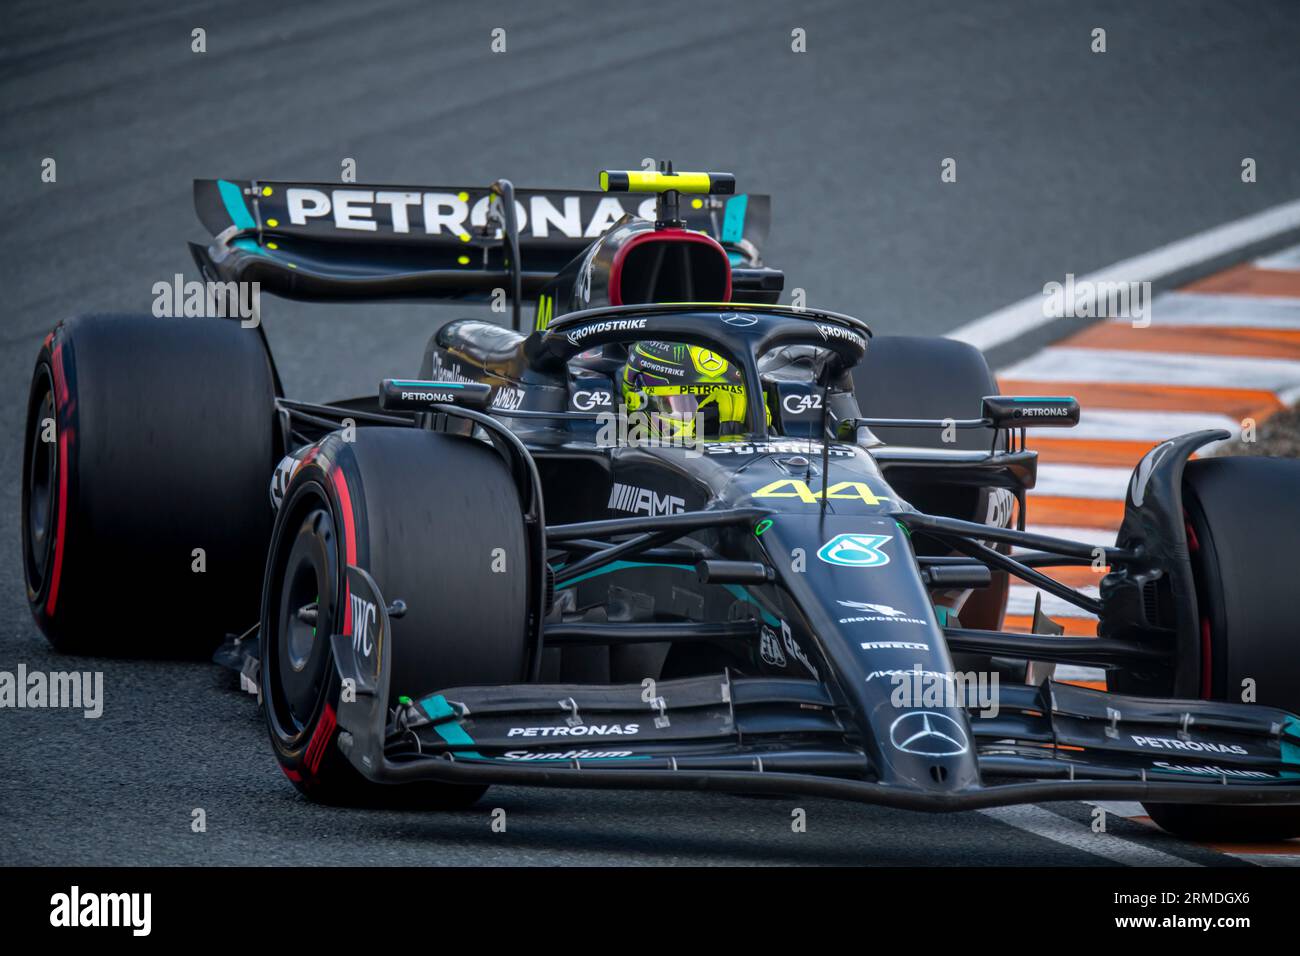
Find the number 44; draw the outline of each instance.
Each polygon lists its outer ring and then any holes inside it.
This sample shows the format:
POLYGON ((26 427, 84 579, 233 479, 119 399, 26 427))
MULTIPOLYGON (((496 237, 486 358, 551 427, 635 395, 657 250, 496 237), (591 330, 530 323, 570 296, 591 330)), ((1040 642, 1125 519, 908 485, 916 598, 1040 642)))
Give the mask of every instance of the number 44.
MULTIPOLYGON (((797 498, 806 503, 815 504, 823 495, 822 490, 814 491, 804 481, 796 479, 781 479, 759 489, 752 494, 752 498, 797 498)), ((825 492, 825 498, 833 500, 858 500, 871 505, 881 504, 891 499, 877 497, 866 483, 855 481, 843 481, 831 485, 825 492)))

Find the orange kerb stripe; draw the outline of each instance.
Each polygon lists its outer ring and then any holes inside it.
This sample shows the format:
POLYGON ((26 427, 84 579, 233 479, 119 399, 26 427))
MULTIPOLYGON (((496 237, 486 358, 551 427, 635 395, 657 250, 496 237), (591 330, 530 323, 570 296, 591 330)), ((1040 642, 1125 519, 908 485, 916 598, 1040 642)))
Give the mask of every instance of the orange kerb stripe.
POLYGON ((1148 409, 1217 412, 1237 418, 1251 417, 1262 418, 1280 409, 1283 405, 1274 393, 1265 390, 1208 388, 1138 384, 1100 383, 1036 382, 1025 380, 1002 380, 999 388, 1006 395, 1073 395, 1080 401, 1085 413, 1088 407, 1130 410, 1148 409))
POLYGON ((1034 495, 1031 491, 1027 508, 1028 521, 1032 524, 1091 528, 1111 530, 1117 529, 1122 521, 1124 506, 1123 501, 1076 498, 1034 495))
POLYGON ((1074 588, 1097 586, 1105 574, 1104 570, 1100 573, 1093 570, 1091 566, 1073 566, 1071 567, 1049 568, 1039 568, 1043 573, 1074 588))
POLYGON ((1182 291, 1269 296, 1300 297, 1300 271, 1258 269, 1249 264, 1243 264, 1184 286, 1182 291))
MULTIPOLYGON (((1096 620, 1087 619, 1062 617, 1053 619, 1063 626, 1065 636, 1090 637, 1096 637, 1096 620)), ((1024 633, 1029 633, 1032 625, 1032 618, 1027 615, 1007 615, 1004 621, 1004 628, 1009 631, 1024 633)))
POLYGON ((1048 438, 1035 433, 1027 440, 1028 448, 1040 452, 1040 461, 1044 462, 1129 467, 1135 466, 1142 456, 1154 446, 1156 442, 1094 439, 1073 440, 1065 438, 1048 438))
POLYGON ((1153 352, 1245 356, 1290 359, 1300 359, 1300 330, 1252 328, 1169 326, 1155 325, 1140 329, 1114 322, 1102 322, 1084 330, 1065 342, 1071 346, 1105 349, 1136 350, 1153 352))

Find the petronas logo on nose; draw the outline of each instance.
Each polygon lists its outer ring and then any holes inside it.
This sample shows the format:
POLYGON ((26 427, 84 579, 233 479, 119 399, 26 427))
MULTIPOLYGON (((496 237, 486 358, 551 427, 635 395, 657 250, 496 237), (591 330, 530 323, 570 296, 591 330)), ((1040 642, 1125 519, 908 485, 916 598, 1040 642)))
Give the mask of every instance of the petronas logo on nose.
POLYGON ((865 568, 886 565, 891 558, 881 550, 884 544, 892 540, 892 536, 888 535, 845 533, 836 536, 822 546, 817 553, 817 557, 824 562, 844 567, 865 568))

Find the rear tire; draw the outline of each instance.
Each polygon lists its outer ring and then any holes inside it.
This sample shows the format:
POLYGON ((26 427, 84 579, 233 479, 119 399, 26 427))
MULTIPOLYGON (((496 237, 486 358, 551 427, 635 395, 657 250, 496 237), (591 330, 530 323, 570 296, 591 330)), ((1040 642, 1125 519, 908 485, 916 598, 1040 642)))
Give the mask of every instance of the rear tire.
POLYGON ((228 632, 244 632, 257 621, 261 573, 272 521, 267 489, 278 451, 274 374, 260 335, 230 320, 166 319, 134 315, 91 315, 60 323, 41 345, 30 389, 25 441, 22 498, 23 562, 29 605, 37 625, 58 650, 101 654, 150 653, 187 656, 207 651, 228 632))
POLYGON ((337 432, 321 441, 294 475, 277 518, 266 573, 262 618, 262 693, 272 746, 285 774, 301 792, 317 802, 453 809, 469 806, 480 798, 487 787, 421 783, 392 787, 374 786, 352 767, 337 747, 335 717, 341 688, 327 636, 343 628, 348 562, 371 573, 387 603, 404 600, 408 613, 392 622, 392 695, 417 698, 445 687, 523 682, 528 664, 528 548, 519 496, 506 465, 494 450, 478 441, 408 428, 362 428, 349 443, 337 432), (301 623, 296 610, 317 600, 316 628, 301 623))
MULTIPOLYGON (((1255 681, 1259 703, 1295 713, 1300 710, 1300 630, 1293 619, 1280 615, 1277 607, 1300 583, 1294 564, 1294 546, 1300 539, 1300 504, 1295 495, 1300 486, 1300 460, 1257 457, 1199 459, 1188 462, 1184 475, 1184 506, 1191 533, 1189 543, 1204 638, 1208 639, 1209 661, 1201 660, 1202 696, 1209 699, 1239 701, 1244 679, 1255 681)), ((1257 807, 1145 804, 1148 814, 1165 830, 1188 838, 1243 841, 1280 840, 1300 836, 1300 806, 1257 807)))

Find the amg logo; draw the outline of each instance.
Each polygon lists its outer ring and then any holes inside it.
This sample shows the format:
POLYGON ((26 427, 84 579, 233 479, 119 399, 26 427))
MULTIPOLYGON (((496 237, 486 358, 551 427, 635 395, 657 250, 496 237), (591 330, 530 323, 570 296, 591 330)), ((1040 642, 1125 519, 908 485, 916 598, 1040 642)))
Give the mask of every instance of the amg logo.
POLYGON ((684 499, 676 496, 659 494, 650 489, 614 482, 608 504, 609 509, 636 514, 644 514, 651 517, 683 513, 686 509, 684 499))
MULTIPOLYGON (((350 188, 323 190, 305 187, 289 187, 285 193, 290 224, 305 226, 311 221, 331 218, 336 229, 363 232, 389 232, 406 235, 418 230, 427 235, 469 236, 471 229, 481 229, 487 224, 489 197, 483 194, 471 206, 467 193, 350 188)), ((554 232, 569 239, 597 238, 629 211, 613 196, 600 197, 584 222, 581 196, 531 196, 526 205, 516 199, 516 216, 520 233, 544 240, 554 232)), ((636 206, 636 213, 641 219, 655 220, 655 199, 650 197, 636 206)))
POLYGON ((353 642, 353 650, 362 654, 367 658, 371 656, 373 649, 373 643, 371 635, 371 625, 377 621, 377 612, 376 605, 355 594, 350 594, 351 617, 353 642))

